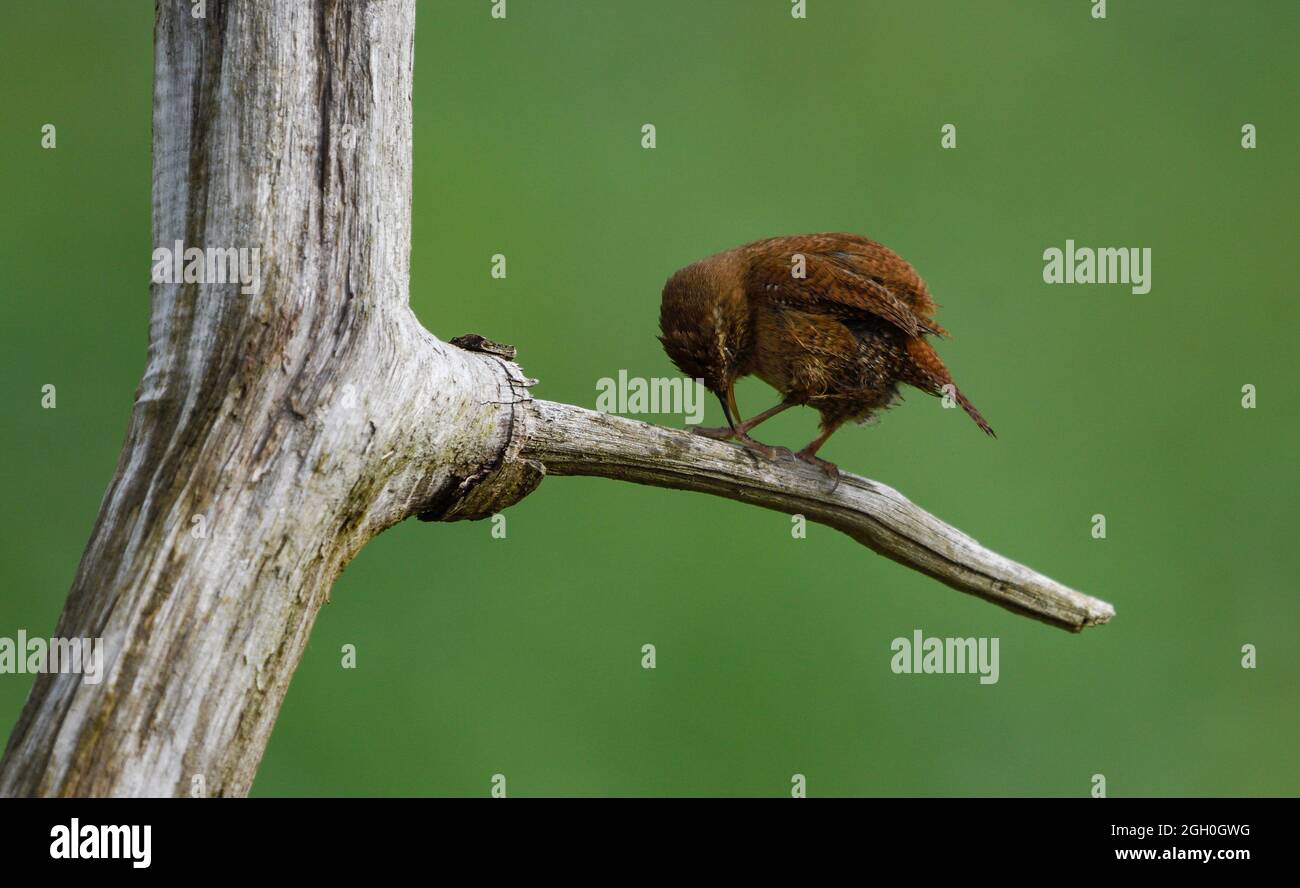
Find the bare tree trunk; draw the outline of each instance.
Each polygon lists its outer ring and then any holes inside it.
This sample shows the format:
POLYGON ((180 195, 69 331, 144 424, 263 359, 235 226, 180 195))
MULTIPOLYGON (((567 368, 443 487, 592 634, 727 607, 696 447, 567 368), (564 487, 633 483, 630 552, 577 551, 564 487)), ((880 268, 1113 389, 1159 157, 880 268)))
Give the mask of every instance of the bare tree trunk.
POLYGON ((70 674, 41 676, 12 736, 0 780, 0 792, 79 795, 183 794, 201 774, 210 793, 246 793, 312 624, 337 574, 365 541, 500 458, 508 408, 484 406, 484 391, 504 402, 500 362, 437 342, 416 323, 408 308, 414 2, 283 2, 208 3, 206 20, 190 18, 187 4, 160 1, 157 7, 153 141, 153 241, 159 246, 260 248, 261 293, 241 295, 238 284, 153 284, 149 355, 122 453, 59 623, 57 635, 104 637, 108 669, 102 685, 89 686, 70 674))
POLYGON ((944 582, 1073 630, 1106 621, 1114 610, 977 546, 883 486, 849 476, 843 492, 822 492, 800 467, 755 468, 752 457, 729 445, 531 399, 511 350, 474 337, 443 344, 422 328, 408 309, 414 1, 271 0, 225 4, 209 0, 206 19, 192 19, 185 3, 159 2, 156 19, 153 160, 153 239, 156 247, 259 248, 261 290, 245 296, 237 283, 153 283, 148 361, 119 460, 55 634, 104 639, 106 673, 96 686, 71 673, 39 675, 0 764, 0 795, 184 795, 200 776, 208 795, 247 793, 317 612, 341 569, 371 537, 408 516, 445 520, 483 518, 534 490, 545 473, 592 474, 714 493, 789 511, 801 510, 944 582))

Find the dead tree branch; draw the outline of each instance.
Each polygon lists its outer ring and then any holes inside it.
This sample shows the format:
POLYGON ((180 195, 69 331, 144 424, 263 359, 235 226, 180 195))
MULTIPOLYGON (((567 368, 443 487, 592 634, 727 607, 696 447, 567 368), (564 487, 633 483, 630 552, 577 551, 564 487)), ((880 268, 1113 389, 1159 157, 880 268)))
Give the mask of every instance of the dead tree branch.
POLYGON ((919 507, 891 487, 848 473, 834 489, 821 471, 798 461, 772 462, 741 448, 681 431, 607 415, 564 404, 536 400, 522 457, 538 461, 551 475, 589 475, 715 495, 791 514, 798 514, 842 532, 879 553, 957 589, 1051 624, 1075 631, 1106 622, 1115 614, 1111 605, 1067 587, 989 549, 919 507))

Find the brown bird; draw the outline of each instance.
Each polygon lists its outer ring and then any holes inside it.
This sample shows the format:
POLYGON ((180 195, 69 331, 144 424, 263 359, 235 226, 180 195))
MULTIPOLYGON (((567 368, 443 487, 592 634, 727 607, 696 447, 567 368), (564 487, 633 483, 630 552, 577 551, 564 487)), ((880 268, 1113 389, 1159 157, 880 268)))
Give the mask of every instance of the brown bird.
POLYGON ((881 244, 855 234, 829 233, 780 237, 757 241, 702 259, 674 273, 662 293, 659 338, 672 362, 684 373, 699 380, 720 399, 729 427, 694 430, 714 438, 732 438, 770 459, 790 451, 762 444, 748 435, 756 425, 795 405, 809 405, 821 413, 821 434, 795 455, 838 478, 838 468, 815 455, 828 438, 846 421, 862 421, 898 400, 898 383, 906 383, 934 396, 948 393, 990 437, 995 432, 957 386, 925 336, 947 334, 932 318, 936 307, 922 279, 908 262, 881 244), (734 383, 747 375, 756 375, 782 393, 781 403, 743 422, 735 402, 734 383))

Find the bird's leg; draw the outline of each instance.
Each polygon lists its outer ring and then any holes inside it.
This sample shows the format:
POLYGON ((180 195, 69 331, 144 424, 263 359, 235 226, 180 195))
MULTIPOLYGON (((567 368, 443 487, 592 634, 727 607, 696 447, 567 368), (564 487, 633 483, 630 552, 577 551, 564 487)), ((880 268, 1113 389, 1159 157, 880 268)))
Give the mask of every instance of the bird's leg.
POLYGON ((824 424, 822 433, 805 447, 795 454, 796 458, 818 467, 830 477, 837 487, 839 482, 840 474, 838 467, 834 464, 815 455, 817 451, 841 425, 841 420, 833 423, 824 424))
MULTIPOLYGON (((771 460, 779 458, 788 458, 793 455, 787 448, 763 444, 749 436, 748 431, 759 423, 784 409, 788 405, 783 403, 762 413, 748 421, 733 425, 737 440, 746 448, 771 460)), ((730 405, 729 422, 731 416, 739 417, 739 411, 735 400, 734 385, 728 387, 728 398, 730 405)))
POLYGON ((734 438, 746 448, 769 459, 792 456, 787 448, 765 445, 749 436, 748 431, 764 421, 794 404, 784 401, 746 421, 736 422, 739 412, 735 399, 734 384, 728 386, 726 397, 718 396, 729 427, 717 428, 696 427, 692 429, 693 433, 721 440, 734 438))
MULTIPOLYGON (((737 423, 724 427, 711 428, 695 427, 691 429, 693 433, 722 440, 745 435, 758 425, 794 405, 791 401, 783 401, 744 422, 737 423)), ((727 408, 724 400, 724 413, 731 413, 727 408)))

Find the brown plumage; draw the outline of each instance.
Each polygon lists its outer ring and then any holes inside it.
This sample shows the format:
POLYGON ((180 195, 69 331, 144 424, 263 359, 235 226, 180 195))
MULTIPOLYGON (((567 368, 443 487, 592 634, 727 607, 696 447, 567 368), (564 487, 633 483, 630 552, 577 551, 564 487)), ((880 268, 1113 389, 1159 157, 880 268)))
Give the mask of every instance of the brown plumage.
POLYGON ((947 334, 933 319, 935 306, 922 279, 908 262, 884 246, 859 235, 832 233, 779 237, 750 243, 701 260, 676 272, 666 283, 662 296, 659 337, 670 359, 683 373, 702 380, 720 399, 730 428, 696 430, 718 438, 734 437, 750 448, 773 457, 781 451, 750 439, 749 430, 787 407, 806 404, 820 411, 822 434, 796 455, 835 474, 837 469, 814 454, 844 421, 863 421, 898 398, 898 383, 907 383, 931 395, 942 395, 948 385, 957 403, 990 436, 994 432, 956 384, 925 336, 947 334), (742 423, 734 398, 735 381, 755 374, 783 394, 782 403, 742 423), (802 257, 804 276, 798 276, 798 257, 802 257))

